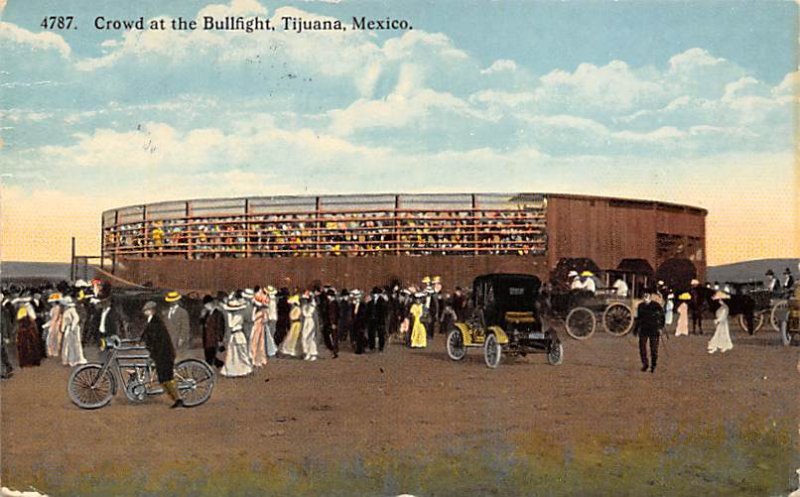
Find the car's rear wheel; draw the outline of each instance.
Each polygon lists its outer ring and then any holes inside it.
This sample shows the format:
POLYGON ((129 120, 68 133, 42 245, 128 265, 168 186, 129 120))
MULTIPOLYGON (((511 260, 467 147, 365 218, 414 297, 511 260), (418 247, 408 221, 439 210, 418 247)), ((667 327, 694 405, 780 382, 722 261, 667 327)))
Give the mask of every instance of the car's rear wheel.
POLYGON ((563 344, 559 341, 554 341, 550 346, 547 353, 547 359, 549 364, 554 365, 560 365, 563 361, 564 353, 564 349, 563 344))
POLYGON ((497 339, 496 335, 494 333, 487 335, 484 345, 484 356, 487 367, 494 369, 499 365, 502 353, 502 348, 497 339))
POLYGON ((466 356, 466 349, 461 331, 458 329, 453 329, 448 333, 446 345, 448 357, 455 361, 460 361, 466 356))

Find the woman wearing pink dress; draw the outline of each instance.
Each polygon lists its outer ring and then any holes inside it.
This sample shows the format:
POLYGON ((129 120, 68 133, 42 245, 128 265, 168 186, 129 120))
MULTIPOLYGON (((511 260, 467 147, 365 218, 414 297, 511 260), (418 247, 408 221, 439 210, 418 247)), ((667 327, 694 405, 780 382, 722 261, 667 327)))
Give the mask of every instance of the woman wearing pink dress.
POLYGON ((689 322, 689 308, 688 303, 692 296, 687 292, 680 294, 678 298, 680 302, 677 309, 678 314, 678 318, 675 332, 675 336, 688 336, 689 322))
POLYGON ((263 290, 259 290, 255 295, 253 301, 253 326, 250 339, 250 356, 254 367, 263 367, 268 361, 265 346, 265 330, 268 320, 268 302, 267 297, 263 290))
POLYGON ((60 293, 52 293, 48 299, 48 301, 52 306, 49 313, 49 321, 44 324, 44 328, 48 330, 46 342, 46 351, 48 357, 57 357, 60 355, 62 343, 62 321, 63 309, 60 303, 62 297, 60 293))

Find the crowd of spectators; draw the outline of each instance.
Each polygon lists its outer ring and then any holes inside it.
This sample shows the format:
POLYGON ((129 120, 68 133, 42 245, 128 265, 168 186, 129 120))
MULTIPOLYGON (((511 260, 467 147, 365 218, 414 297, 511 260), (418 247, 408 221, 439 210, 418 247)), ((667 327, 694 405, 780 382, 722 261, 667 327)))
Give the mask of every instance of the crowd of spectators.
POLYGON ((471 254, 522 255, 542 254, 545 250, 546 238, 543 213, 539 211, 462 210, 458 211, 372 211, 341 213, 299 214, 276 214, 249 216, 187 218, 129 223, 107 228, 104 242, 107 253, 123 256, 181 256, 192 259, 234 257, 368 256, 386 254, 425 255, 467 255, 471 254))

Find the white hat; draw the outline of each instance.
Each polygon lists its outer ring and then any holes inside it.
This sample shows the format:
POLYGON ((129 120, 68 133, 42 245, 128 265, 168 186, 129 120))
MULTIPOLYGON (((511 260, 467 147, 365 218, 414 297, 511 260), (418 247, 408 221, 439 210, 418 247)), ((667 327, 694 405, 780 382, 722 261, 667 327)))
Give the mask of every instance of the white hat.
POLYGON ((242 293, 242 297, 246 299, 251 299, 254 297, 255 293, 253 289, 249 288, 246 288, 242 293))
POLYGON ((86 288, 91 287, 89 283, 82 279, 78 279, 74 284, 74 287, 79 288, 86 288))
POLYGON ((266 289, 266 293, 270 295, 275 295, 277 294, 277 290, 272 285, 268 285, 266 289))
POLYGON ((233 298, 235 299, 230 299, 222 305, 225 310, 234 311, 243 309, 247 306, 243 301, 233 298))
POLYGON ((574 270, 572 270, 568 272, 568 277, 574 277, 578 276, 578 272, 574 270))

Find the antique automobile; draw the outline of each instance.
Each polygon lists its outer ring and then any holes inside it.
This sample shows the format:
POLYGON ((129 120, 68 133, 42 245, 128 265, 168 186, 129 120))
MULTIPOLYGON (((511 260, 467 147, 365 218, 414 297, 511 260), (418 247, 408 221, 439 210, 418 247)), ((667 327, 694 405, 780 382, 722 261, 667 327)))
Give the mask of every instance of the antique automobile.
POLYGON ((496 368, 500 363, 503 352, 511 356, 523 356, 533 352, 546 352, 549 364, 557 365, 563 361, 563 345, 554 330, 546 328, 542 323, 539 307, 541 281, 536 276, 521 274, 489 274, 475 278, 473 283, 472 304, 472 317, 466 322, 456 322, 448 333, 446 345, 448 356, 456 362, 465 358, 468 348, 482 348, 486 365, 490 368, 496 368))

